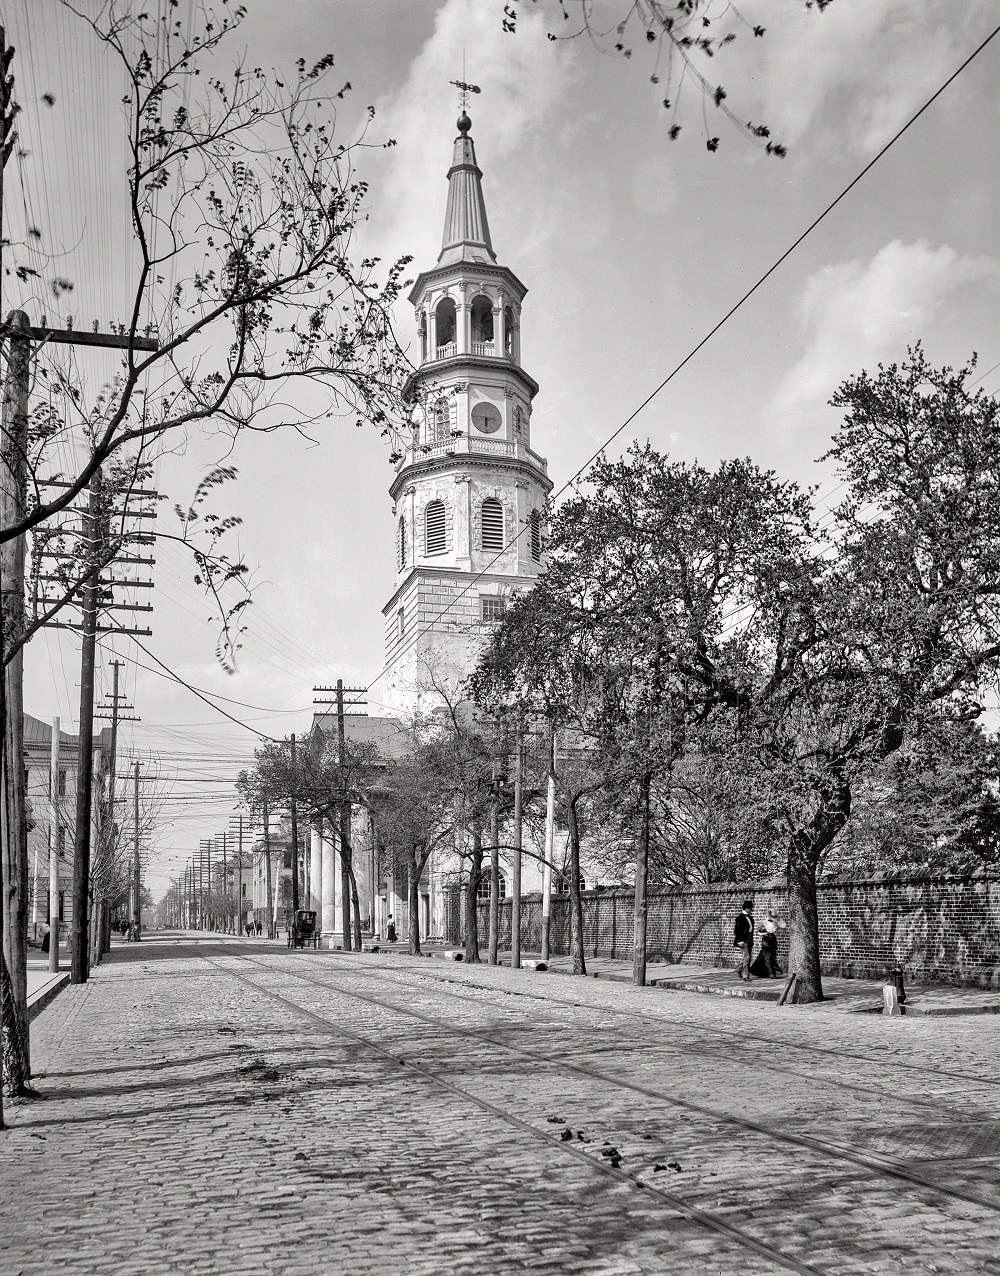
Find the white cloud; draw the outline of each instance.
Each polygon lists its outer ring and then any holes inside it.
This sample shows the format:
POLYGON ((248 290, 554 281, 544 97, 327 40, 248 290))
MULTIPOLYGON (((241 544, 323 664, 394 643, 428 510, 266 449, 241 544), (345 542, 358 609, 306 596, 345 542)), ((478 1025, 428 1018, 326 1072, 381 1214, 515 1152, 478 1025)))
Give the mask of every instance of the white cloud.
MULTIPOLYGON (((523 169, 546 162, 545 149, 560 131, 549 115, 574 73, 575 57, 561 47, 557 58, 545 38, 542 15, 520 10, 516 36, 504 32, 495 6, 478 0, 448 0, 437 13, 433 33, 411 62, 406 81, 376 103, 378 136, 390 135, 398 144, 378 181, 378 205, 373 216, 381 251, 414 255, 414 272, 433 264, 439 251, 446 196, 445 176, 450 165, 459 109, 458 92, 449 82, 464 79, 480 86, 483 92, 469 99, 478 162, 483 170, 488 215, 503 203, 504 178, 510 165, 523 169)), ((543 209, 527 207, 519 211, 518 242, 538 232, 543 209)), ((495 247, 502 261, 512 248, 491 224, 495 247)))
POLYGON ((821 410, 843 378, 876 362, 903 356, 907 345, 922 337, 944 303, 960 289, 979 284, 997 284, 1000 268, 994 258, 961 256, 948 245, 933 248, 923 240, 908 245, 895 240, 885 245, 873 258, 827 266, 808 278, 798 308, 806 340, 805 350, 781 382, 771 404, 779 414, 821 410))
POLYGON ((763 40, 740 33, 739 76, 729 73, 734 84, 749 79, 756 118, 771 126, 773 134, 783 142, 794 143, 806 136, 867 155, 879 149, 959 64, 985 32, 990 7, 985 0, 969 0, 960 6, 945 0, 838 0, 822 13, 806 9, 800 0, 782 0, 780 6, 758 0, 742 7, 748 19, 767 28, 763 40))

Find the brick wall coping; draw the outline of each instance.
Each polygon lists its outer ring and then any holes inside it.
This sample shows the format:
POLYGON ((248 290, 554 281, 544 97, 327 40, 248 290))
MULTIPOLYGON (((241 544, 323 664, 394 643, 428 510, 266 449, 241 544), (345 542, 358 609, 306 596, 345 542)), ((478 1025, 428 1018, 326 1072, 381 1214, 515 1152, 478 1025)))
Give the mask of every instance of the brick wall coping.
MULTIPOLYGON (((887 870, 869 874, 843 873, 817 878, 817 890, 846 886, 917 885, 931 883, 946 885, 1000 882, 1000 868, 984 867, 965 874, 949 874, 908 870, 887 870)), ((678 886, 650 887, 649 897, 701 895, 724 895, 787 890, 786 878, 782 875, 774 878, 737 882, 718 882, 678 886)), ((633 897, 633 890, 626 886, 602 886, 581 891, 582 897, 619 896, 633 897)), ((540 893, 534 892, 524 898, 540 898, 540 893)))

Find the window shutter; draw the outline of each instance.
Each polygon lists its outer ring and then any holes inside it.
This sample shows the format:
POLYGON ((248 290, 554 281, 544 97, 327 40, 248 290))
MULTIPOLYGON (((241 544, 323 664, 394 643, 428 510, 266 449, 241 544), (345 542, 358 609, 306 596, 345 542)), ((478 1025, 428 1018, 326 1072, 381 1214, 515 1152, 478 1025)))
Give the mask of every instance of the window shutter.
POLYGON ((495 498, 488 498, 483 501, 481 511, 481 546, 483 551, 494 553, 502 551, 504 547, 504 511, 501 502, 495 498))
POLYGON ((437 499, 429 503, 425 512, 425 537, 426 551, 428 555, 443 553, 446 547, 445 509, 443 503, 437 499))
POLYGON ((537 509, 531 511, 530 518, 530 550, 532 559, 537 562, 541 559, 541 518, 537 509))

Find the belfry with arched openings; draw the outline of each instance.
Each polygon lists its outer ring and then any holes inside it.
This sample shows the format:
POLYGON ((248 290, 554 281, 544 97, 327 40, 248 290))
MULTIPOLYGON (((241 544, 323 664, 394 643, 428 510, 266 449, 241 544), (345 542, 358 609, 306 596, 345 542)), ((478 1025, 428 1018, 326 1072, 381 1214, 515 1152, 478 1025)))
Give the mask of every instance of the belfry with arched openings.
POLYGON ((513 593, 528 588, 543 567, 542 509, 552 487, 545 460, 532 449, 532 404, 539 387, 521 365, 521 313, 527 290, 511 269, 498 263, 493 249, 469 117, 462 111, 449 172, 443 240, 436 266, 419 275, 408 297, 416 312, 420 362, 407 387, 416 408, 414 430, 399 458, 390 491, 395 521, 395 588, 386 606, 384 701, 397 712, 414 708, 425 697, 427 655, 433 650, 436 666, 461 675, 470 671, 482 639, 513 593))

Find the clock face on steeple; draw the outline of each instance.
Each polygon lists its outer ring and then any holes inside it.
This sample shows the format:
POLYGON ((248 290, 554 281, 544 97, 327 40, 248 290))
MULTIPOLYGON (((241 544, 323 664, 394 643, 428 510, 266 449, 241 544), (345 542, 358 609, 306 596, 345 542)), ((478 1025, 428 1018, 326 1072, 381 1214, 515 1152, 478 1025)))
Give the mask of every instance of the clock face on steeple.
POLYGON ((479 403, 472 409, 471 417, 474 427, 479 431, 486 434, 492 434, 500 429, 502 422, 500 412, 494 405, 486 403, 479 403))

